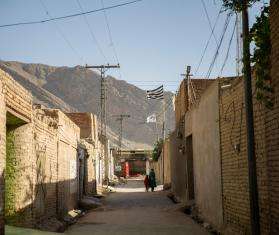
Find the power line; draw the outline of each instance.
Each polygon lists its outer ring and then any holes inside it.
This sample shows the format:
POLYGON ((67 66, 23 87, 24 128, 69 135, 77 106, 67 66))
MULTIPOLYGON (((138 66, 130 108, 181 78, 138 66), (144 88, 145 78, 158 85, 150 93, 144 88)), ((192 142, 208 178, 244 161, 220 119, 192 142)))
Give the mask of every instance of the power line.
MULTIPOLYGON (((84 63, 85 61, 81 55, 79 53, 73 46, 61 29, 57 23, 58 22, 53 22, 54 25, 57 31, 61 36, 69 47, 70 47, 74 54, 76 54, 76 55, 81 62, 84 63)), ((46 13, 46 15, 50 17, 51 19, 52 17, 46 5, 44 4, 43 0, 40 0, 40 2, 42 6, 46 13)))
MULTIPOLYGON (((109 62, 108 61, 98 41, 93 31, 91 26, 90 25, 86 15, 84 14, 82 15, 87 26, 90 34, 91 36, 92 41, 93 39, 93 44, 97 43, 96 44, 96 45, 100 53, 103 57, 105 61, 105 62, 109 62)), ((77 3, 80 9, 81 13, 85 12, 84 11, 80 1, 78 0, 76 0, 77 3)))
MULTIPOLYGON (((110 42, 110 44, 112 47, 114 55, 115 58, 117 63, 119 64, 119 59, 116 49, 115 45, 113 41, 112 32, 111 34, 111 29, 108 18, 104 3, 104 2, 105 1, 101 0, 102 8, 104 9, 103 11, 107 29, 110 42)), ((122 78, 121 69, 118 69, 119 73, 120 79, 122 78)))
POLYGON ((77 17, 77 16, 90 14, 102 11, 116 8, 133 4, 138 2, 145 1, 143 0, 136 0, 128 2, 127 2, 120 4, 110 6, 105 8, 101 8, 84 12, 80 13, 78 13, 62 16, 49 18, 49 19, 38 20, 32 21, 20 22, 8 24, 0 25, 0 28, 10 27, 24 25, 28 25, 45 23, 47 22, 60 20, 70 18, 77 17))
POLYGON ((220 10, 214 24, 213 29, 212 27, 211 33, 208 40, 207 41, 206 45, 203 51, 201 58, 197 67, 194 74, 197 74, 198 70, 199 70, 203 60, 206 52, 208 48, 210 41, 213 35, 219 19, 221 14, 221 8, 220 10))
POLYGON ((217 58, 219 54, 219 51, 221 47, 223 40, 229 24, 231 17, 231 15, 233 14, 229 13, 228 12, 227 17, 225 21, 223 31, 215 53, 212 61, 208 70, 206 77, 208 79, 210 76, 212 71, 217 58))
POLYGON ((229 44, 227 51, 222 67, 220 71, 220 73, 219 77, 221 76, 226 65, 229 55, 230 50, 231 48, 232 42, 235 32, 237 24, 237 18, 236 18, 232 34, 230 39, 229 44))
POLYGON ((214 33, 214 30, 212 26, 210 18, 207 10, 206 5, 204 1, 205 0, 201 0, 203 6, 206 16, 207 19, 212 32, 214 38, 217 46, 218 44, 218 42, 214 33))

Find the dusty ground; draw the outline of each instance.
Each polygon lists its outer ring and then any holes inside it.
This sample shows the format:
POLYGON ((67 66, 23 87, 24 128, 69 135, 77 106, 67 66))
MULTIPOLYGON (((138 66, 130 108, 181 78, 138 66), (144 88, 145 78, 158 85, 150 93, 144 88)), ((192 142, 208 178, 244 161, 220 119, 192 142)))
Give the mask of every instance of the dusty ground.
MULTIPOLYGON (((156 192, 145 192, 142 180, 129 180, 127 184, 116 188, 117 192, 111 194, 105 198, 103 207, 89 213, 83 217, 74 225, 69 228, 65 233, 65 235, 107 235, 113 234, 114 235, 138 234, 151 235, 155 234, 162 235, 170 234, 177 235, 181 234, 194 235, 204 235, 208 234, 205 230, 195 223, 188 217, 178 210, 178 206, 172 203, 166 196, 166 192, 161 191, 162 187, 161 186, 157 187, 156 192)), ((6 234, 11 235, 52 235, 59 234, 28 229, 18 228, 7 226, 6 234)))
MULTIPOLYGON (((123 235, 128 234, 156 234, 160 235, 165 234, 208 234, 206 231, 177 209, 177 206, 172 203, 166 196, 166 193, 161 191, 151 192, 145 193, 143 186, 143 182, 138 180, 129 180, 127 185, 116 188, 117 192, 109 195, 105 200, 105 206, 89 213, 87 215, 80 219, 78 223, 69 228, 66 234, 71 235, 84 234, 82 235, 105 234, 123 235)), ((162 189, 159 186, 157 190, 162 189)))

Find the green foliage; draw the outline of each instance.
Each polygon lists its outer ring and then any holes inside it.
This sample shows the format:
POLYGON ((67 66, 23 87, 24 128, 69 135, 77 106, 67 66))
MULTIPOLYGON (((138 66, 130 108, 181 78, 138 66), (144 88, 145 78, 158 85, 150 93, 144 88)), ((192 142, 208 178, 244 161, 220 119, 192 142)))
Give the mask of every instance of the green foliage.
MULTIPOLYGON (((223 5, 225 8, 226 9, 230 9, 234 11, 239 12, 242 10, 243 2, 244 1, 246 1, 244 0, 223 0, 223 5)), ((247 1, 247 5, 248 7, 252 5, 254 3, 260 0, 246 0, 247 1)))
POLYGON ((267 108, 271 108, 273 105, 271 98, 272 93, 270 72, 271 66, 270 56, 271 54, 271 45, 269 15, 269 7, 265 6, 262 11, 260 16, 256 17, 256 21, 250 31, 250 36, 251 42, 255 44, 254 51, 251 60, 255 71, 256 79, 256 89, 257 91, 256 96, 258 100, 263 102, 267 108))
POLYGON ((17 173, 16 169, 17 163, 15 148, 14 143, 14 132, 12 131, 8 131, 7 134, 6 139, 7 137, 6 146, 6 159, 5 180, 5 216, 8 217, 13 216, 15 212, 15 191, 17 179, 17 173))
POLYGON ((163 146, 163 139, 158 140, 155 144, 154 147, 152 154, 152 158, 154 161, 158 161, 159 158, 161 154, 163 146))

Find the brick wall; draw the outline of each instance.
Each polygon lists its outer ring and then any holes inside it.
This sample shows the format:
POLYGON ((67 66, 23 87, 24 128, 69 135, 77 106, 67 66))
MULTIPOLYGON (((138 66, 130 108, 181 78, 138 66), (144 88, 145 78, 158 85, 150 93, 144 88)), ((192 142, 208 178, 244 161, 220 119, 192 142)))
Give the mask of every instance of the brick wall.
POLYGON ((85 147, 87 154, 86 160, 87 170, 86 180, 85 187, 85 191, 86 195, 91 195, 96 194, 96 157, 97 155, 96 150, 92 144, 87 142, 86 140, 81 140, 81 144, 85 147))
POLYGON ((270 207, 270 216, 269 214, 271 233, 274 234, 279 234, 279 169, 279 0, 271 0, 271 13, 270 17, 271 27, 271 43, 272 41, 271 70, 272 86, 274 90, 274 108, 271 110, 267 110, 265 115, 266 117, 266 121, 265 125, 266 129, 266 142, 268 162, 269 185, 270 207))
POLYGON ((58 156, 59 154, 58 163, 58 170, 59 174, 58 179, 59 184, 58 189, 58 197, 59 209, 58 207, 60 217, 64 215, 69 211, 73 209, 77 208, 78 196, 78 168, 77 149, 77 145, 80 138, 80 130, 76 124, 68 118, 65 114, 58 110, 50 110, 58 119, 58 156))
POLYGON ((11 76, 0 69, 0 80, 2 81, 3 87, 3 92, 5 96, 5 100, 6 106, 9 112, 27 122, 30 122, 32 118, 32 97, 30 92, 29 92, 25 89, 11 77, 11 76))
MULTIPOLYGON (((250 233, 250 212, 247 155, 246 128, 244 101, 243 79, 232 79, 230 82, 231 88, 220 89, 220 97, 219 101, 220 109, 220 122, 221 144, 221 152, 223 195, 224 221, 227 231, 237 232, 243 234, 250 233)), ((268 234, 269 228, 269 202, 268 191, 267 162, 265 148, 264 108, 262 104, 258 103, 254 98, 255 146, 257 162, 257 169, 259 196, 260 218, 262 234, 268 234)))
POLYGON ((72 121, 78 125, 81 131, 80 136, 82 138, 89 138, 96 142, 97 139, 97 130, 98 132, 97 125, 97 120, 96 116, 90 113, 66 113, 66 114, 72 121))
POLYGON ((44 110, 40 109, 34 109, 33 117, 34 129, 34 147, 36 162, 34 166, 36 170, 35 173, 36 174, 34 191, 35 195, 34 202, 34 210, 35 216, 36 221, 41 221, 52 216, 56 217, 57 208, 57 204, 56 195, 57 191, 58 171, 58 167, 57 163, 58 159, 57 146, 57 133, 58 123, 56 119, 46 114, 44 110))
POLYGON ((6 148, 5 150, 6 144, 6 110, 5 106, 4 95, 2 92, 2 87, 3 85, 0 79, 0 235, 4 235, 4 174, 5 162, 6 156, 5 158, 6 152, 6 148))
POLYGON ((66 113, 66 114, 75 124, 79 126, 81 133, 81 137, 82 141, 81 142, 85 149, 86 149, 88 156, 86 159, 87 170, 85 190, 87 195, 88 194, 95 194, 96 192, 96 158, 98 146, 99 146, 98 141, 97 135, 98 131, 97 124, 97 120, 96 116, 90 113, 66 113))

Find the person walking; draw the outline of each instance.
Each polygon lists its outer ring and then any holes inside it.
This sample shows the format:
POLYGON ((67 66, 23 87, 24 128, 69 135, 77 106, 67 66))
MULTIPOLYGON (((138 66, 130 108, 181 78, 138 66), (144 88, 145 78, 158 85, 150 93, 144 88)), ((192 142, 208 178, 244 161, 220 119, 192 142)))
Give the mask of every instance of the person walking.
POLYGON ((149 176, 149 186, 151 187, 151 191, 154 192, 154 188, 157 187, 156 182, 156 178, 155 174, 154 169, 151 169, 149 176))
POLYGON ((147 174, 144 179, 144 183, 146 190, 147 193, 149 189, 149 177, 147 174))

